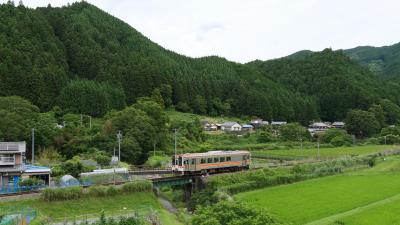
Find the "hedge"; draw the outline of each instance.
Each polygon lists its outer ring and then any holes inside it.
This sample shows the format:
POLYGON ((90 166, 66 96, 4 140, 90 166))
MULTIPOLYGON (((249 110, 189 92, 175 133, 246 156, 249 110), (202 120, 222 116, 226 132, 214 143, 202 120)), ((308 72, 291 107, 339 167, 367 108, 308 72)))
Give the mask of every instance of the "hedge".
POLYGON ((152 182, 147 180, 139 181, 129 182, 124 184, 120 186, 106 186, 96 185, 92 186, 84 190, 81 186, 62 188, 47 188, 42 192, 41 196, 43 200, 47 201, 70 200, 85 197, 97 197, 114 196, 118 194, 140 192, 147 192, 152 190, 152 182))

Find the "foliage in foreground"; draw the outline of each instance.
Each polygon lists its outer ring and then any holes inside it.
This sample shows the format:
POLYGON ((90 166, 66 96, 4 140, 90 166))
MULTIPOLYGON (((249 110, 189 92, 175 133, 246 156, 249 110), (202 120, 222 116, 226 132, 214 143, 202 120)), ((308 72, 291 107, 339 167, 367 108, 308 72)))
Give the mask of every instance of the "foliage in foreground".
POLYGON ((106 218, 103 213, 100 218, 99 221, 93 223, 85 222, 87 221, 79 223, 79 225, 121 225, 142 225, 146 224, 144 220, 138 217, 121 217, 117 220, 113 218, 106 218))
POLYGON ((242 203, 225 201, 222 201, 214 205, 205 207, 201 207, 197 209, 193 218, 192 223, 194 225, 239 225, 243 224, 254 225, 263 225, 280 224, 264 211, 259 210, 255 209, 248 205, 242 203))
POLYGON ((129 182, 117 187, 113 186, 93 186, 85 190, 81 187, 56 188, 48 188, 43 191, 41 195, 42 199, 46 201, 70 200, 85 197, 98 197, 113 196, 119 194, 125 194, 139 192, 147 192, 152 190, 152 183, 146 179, 142 181, 129 182))

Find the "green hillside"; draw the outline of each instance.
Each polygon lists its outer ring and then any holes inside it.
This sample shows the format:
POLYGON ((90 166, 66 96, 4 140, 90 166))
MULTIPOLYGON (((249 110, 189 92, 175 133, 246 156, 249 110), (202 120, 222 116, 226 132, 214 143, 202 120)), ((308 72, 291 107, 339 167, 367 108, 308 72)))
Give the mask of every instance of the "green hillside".
POLYGON ((234 63, 216 56, 197 58, 186 57, 165 49, 150 40, 124 22, 85 2, 81 2, 59 8, 47 7, 32 9, 10 3, 0 5, 0 92, 0 96, 19 95, 29 100, 43 111, 47 111, 58 105, 66 112, 82 113, 100 117, 113 109, 119 110, 135 102, 138 97, 153 96, 163 102, 166 107, 174 107, 180 111, 213 116, 257 116, 267 119, 297 121, 307 124, 311 120, 317 119, 332 120, 343 119, 348 110, 356 108, 365 109, 385 97, 399 105, 398 81, 385 81, 353 61, 340 52, 325 51, 318 53, 303 51, 290 57, 262 62, 258 61, 247 64, 234 63))
MULTIPOLYGON (((283 85, 289 89, 307 96, 312 96, 317 102, 319 114, 322 119, 331 121, 344 118, 349 109, 358 108, 364 109, 381 98, 387 98, 392 99, 392 95, 386 94, 384 88, 387 84, 378 76, 369 71, 350 59, 340 51, 333 51, 329 49, 323 50, 325 51, 312 53, 306 51, 300 52, 296 55, 280 59, 265 61, 255 61, 247 64, 261 70, 265 76, 283 85)), ((393 93, 396 97, 399 93, 393 93)))
POLYGON ((352 59, 358 62, 372 71, 376 73, 381 74, 388 76, 395 76, 400 74, 400 43, 398 43, 393 45, 380 47, 362 46, 350 49, 344 50, 345 54, 346 54, 352 59))
POLYGON ((105 114, 100 110, 93 112, 91 108, 122 108, 122 104, 110 104, 122 99, 128 105, 133 103, 137 97, 148 96, 154 93, 161 94, 167 107, 173 104, 182 111, 213 115, 229 114, 236 115, 257 115, 265 118, 288 119, 293 120, 297 119, 294 112, 298 112, 314 103, 305 96, 299 95, 264 77, 255 69, 214 56, 195 59, 183 56, 164 49, 150 40, 122 21, 85 2, 79 2, 67 7, 57 8, 50 7, 34 9, 6 4, 0 6, 0 32, 0 96, 17 95, 29 99, 43 111, 47 111, 57 104, 68 111, 98 115, 105 114), (83 79, 92 80, 97 82, 70 82, 83 79), (110 90, 105 93, 99 89, 110 90))

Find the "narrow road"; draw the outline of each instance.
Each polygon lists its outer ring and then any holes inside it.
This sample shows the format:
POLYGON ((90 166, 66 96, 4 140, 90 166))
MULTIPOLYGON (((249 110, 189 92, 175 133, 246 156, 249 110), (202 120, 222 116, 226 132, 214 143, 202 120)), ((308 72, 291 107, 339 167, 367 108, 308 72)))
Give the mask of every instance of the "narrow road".
POLYGON ((400 200, 400 194, 398 194, 391 197, 378 201, 372 203, 364 206, 358 207, 348 211, 341 213, 340 213, 327 217, 317 220, 311 222, 304 225, 323 225, 330 224, 333 222, 345 217, 350 216, 363 211, 369 209, 379 206, 389 203, 399 200, 400 200))

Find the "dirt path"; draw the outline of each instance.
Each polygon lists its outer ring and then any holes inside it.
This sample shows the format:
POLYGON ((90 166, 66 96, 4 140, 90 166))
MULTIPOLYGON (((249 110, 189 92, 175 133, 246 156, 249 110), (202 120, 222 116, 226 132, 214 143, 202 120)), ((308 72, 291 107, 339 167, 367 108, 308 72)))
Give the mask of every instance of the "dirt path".
POLYGON ((28 194, 17 195, 7 196, 0 196, 0 202, 15 201, 27 199, 36 198, 40 196, 40 193, 32 193, 28 194))
POLYGON ((397 195, 378 201, 372 203, 364 206, 358 207, 348 211, 341 213, 340 213, 327 217, 305 224, 306 225, 323 225, 330 224, 335 221, 345 217, 350 216, 368 209, 374 208, 385 204, 400 200, 400 194, 397 194, 397 195))
POLYGON ((178 210, 173 206, 171 202, 170 202, 166 199, 162 197, 158 197, 158 200, 162 206, 164 208, 169 212, 173 214, 176 214, 178 210))

